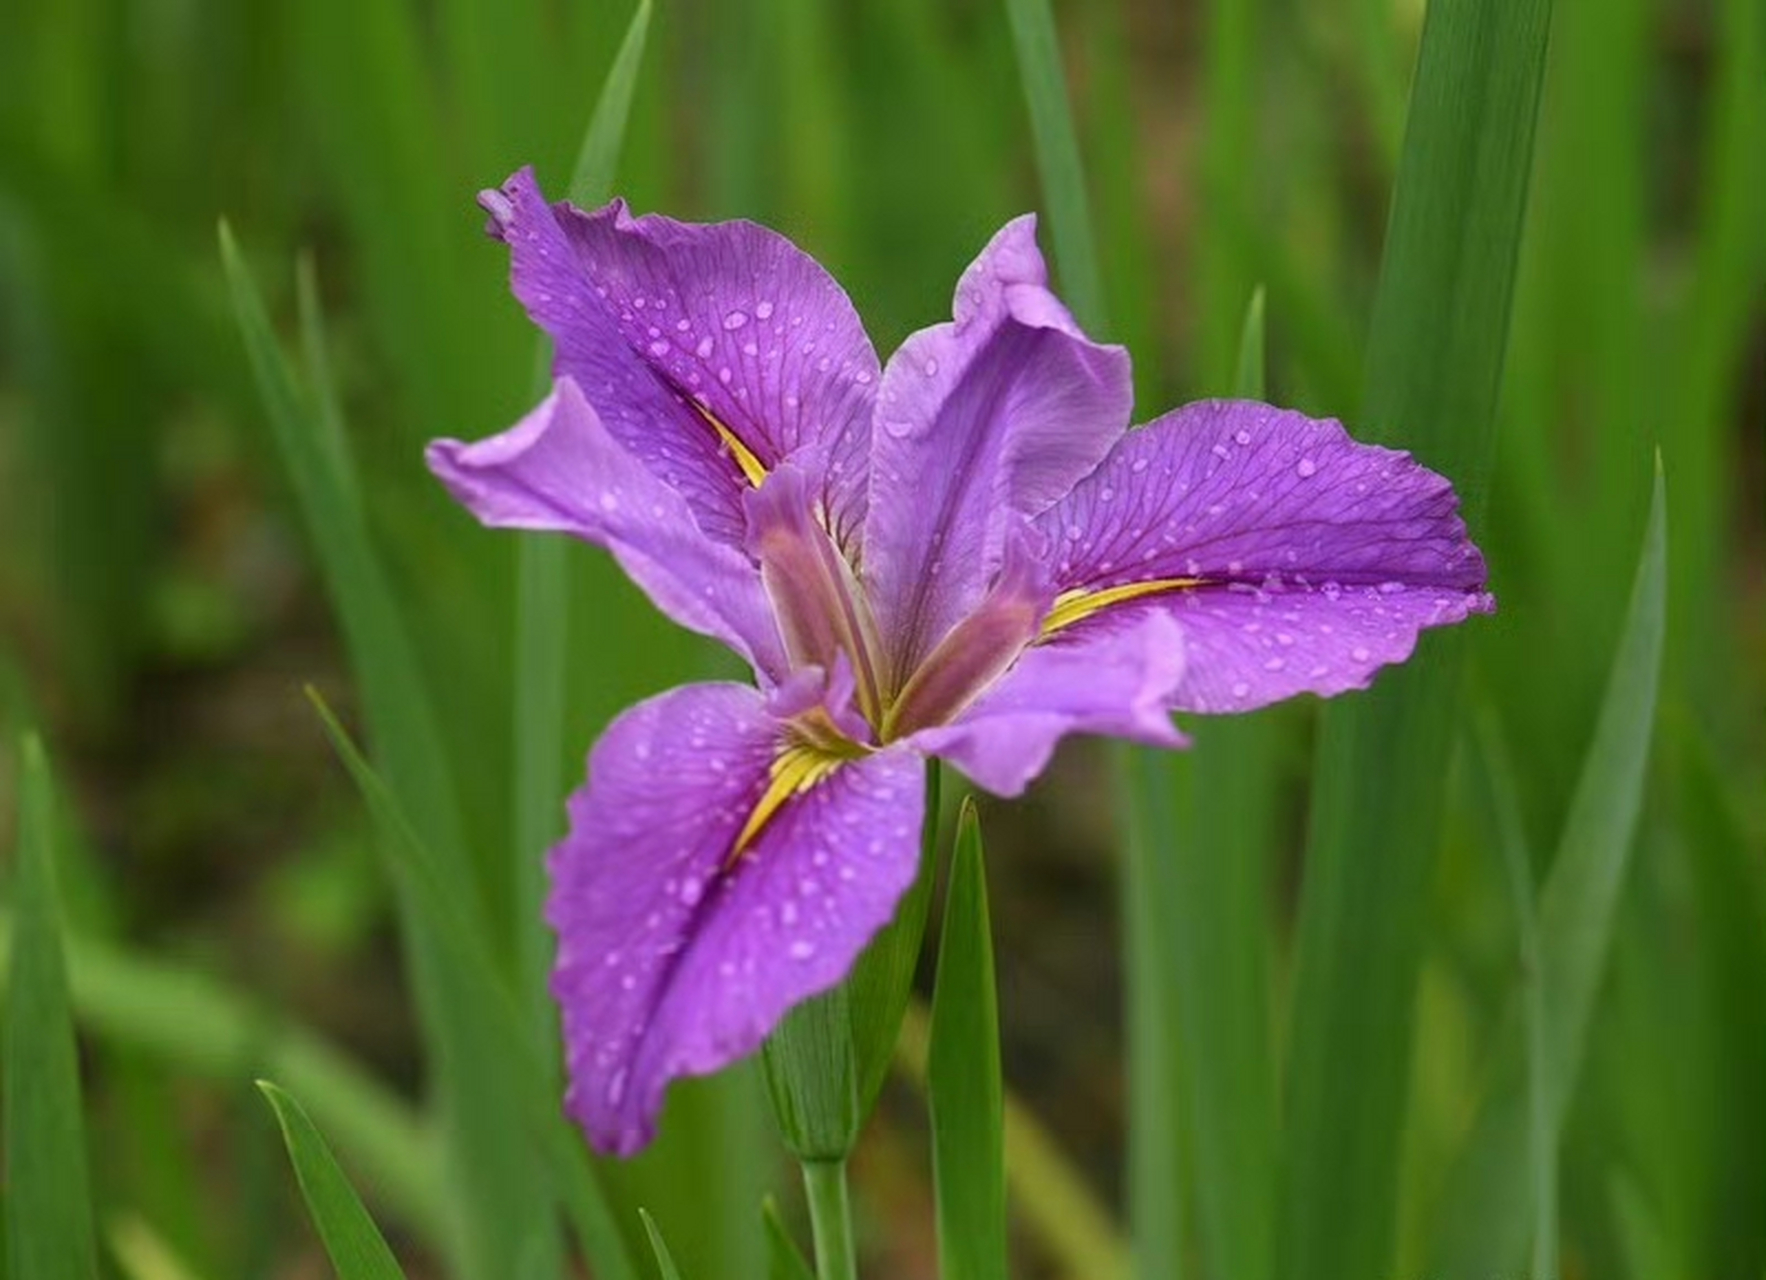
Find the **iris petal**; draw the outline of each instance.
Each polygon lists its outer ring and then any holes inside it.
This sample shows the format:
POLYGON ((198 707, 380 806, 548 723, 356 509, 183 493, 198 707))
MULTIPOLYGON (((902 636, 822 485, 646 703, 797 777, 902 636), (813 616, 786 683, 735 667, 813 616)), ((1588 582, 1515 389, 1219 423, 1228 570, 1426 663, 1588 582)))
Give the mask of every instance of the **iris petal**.
POLYGON ((790 1006, 839 982, 873 934, 887 922, 918 869, 924 764, 907 747, 879 751, 842 764, 780 804, 733 863, 728 855, 769 787, 787 729, 756 690, 734 684, 684 686, 638 705, 615 720, 591 754, 587 784, 570 798, 570 834, 551 852, 548 918, 560 941, 552 988, 562 1007, 570 1081, 566 1106, 598 1148, 627 1155, 649 1141, 667 1084, 678 1076, 709 1073, 754 1050, 790 1006))

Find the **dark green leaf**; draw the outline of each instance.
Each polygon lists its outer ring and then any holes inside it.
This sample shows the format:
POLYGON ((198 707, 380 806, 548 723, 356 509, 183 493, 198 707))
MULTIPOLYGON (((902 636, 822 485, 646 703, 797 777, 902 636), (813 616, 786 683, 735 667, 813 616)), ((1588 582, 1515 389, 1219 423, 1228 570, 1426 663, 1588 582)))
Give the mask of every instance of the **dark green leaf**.
MULTIPOLYGON (((1456 735, 1463 632, 1426 637, 1410 665, 1383 674, 1373 691, 1333 703, 1324 714, 1301 907, 1287 1082, 1287 1135, 1276 1272, 1287 1280, 1335 1280, 1390 1272, 1399 1184, 1399 1138, 1413 1046, 1412 1025, 1449 754, 1456 735)), ((1475 526, 1491 452, 1548 25, 1549 0, 1487 5, 1474 0, 1436 0, 1428 8, 1369 341, 1367 399, 1357 431, 1407 448, 1454 479, 1475 526)))
POLYGON ((27 735, 20 748, 18 863, 14 879, 15 923, 4 1019, 4 1165, 8 1175, 3 1203, 7 1273, 18 1280, 97 1280, 95 1241, 82 1112, 79 1064, 69 1004, 55 866, 55 810, 48 765, 39 739, 27 735))
POLYGON ((973 802, 966 800, 959 819, 935 982, 927 1069, 933 1148, 941 1280, 1004 1280, 1006 1275, 1005 1202, 1002 1097, 997 1000, 981 836, 973 802))
POLYGON ((311 1217, 340 1280, 403 1280, 403 1273, 379 1231, 330 1150, 297 1101, 271 1082, 261 1080, 257 1085, 275 1113, 311 1217))

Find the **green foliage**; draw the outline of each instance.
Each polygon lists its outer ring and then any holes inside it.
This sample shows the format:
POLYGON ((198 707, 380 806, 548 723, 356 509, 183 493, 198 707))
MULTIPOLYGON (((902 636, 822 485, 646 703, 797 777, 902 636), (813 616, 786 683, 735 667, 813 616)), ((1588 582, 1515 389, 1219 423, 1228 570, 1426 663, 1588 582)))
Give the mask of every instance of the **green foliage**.
POLYGON ((981 835, 973 800, 966 799, 958 820, 933 998, 927 1068, 927 1091, 930 1104, 941 1276, 946 1280, 1003 1280, 1006 1275, 1004 1154, 998 1005, 981 835))
POLYGON ((78 1061, 69 1004, 56 873, 56 820, 48 766, 40 740, 27 735, 20 748, 18 861, 13 894, 16 916, 4 1024, 4 1157, 8 1175, 4 1207, 6 1273, 14 1277, 40 1277, 44 1280, 97 1280, 95 1241, 78 1061))
POLYGON ((403 1280, 404 1274, 344 1172, 298 1102, 274 1084, 261 1080, 258 1087, 274 1112, 309 1211, 340 1280, 403 1280))
MULTIPOLYGON (((492 432, 529 404, 543 363, 471 193, 532 162, 549 192, 696 217, 760 217, 831 265, 883 350, 942 317, 955 275, 1004 218, 1039 205, 1059 287, 1082 320, 1131 346, 1143 421, 1185 396, 1263 393, 1417 454, 1460 488, 1502 612, 1423 643, 1418 662, 1337 703, 1189 724, 1189 754, 1121 753, 1103 789, 1079 752, 1029 799, 1035 822, 989 824, 1008 1072, 1026 1093, 1002 1105, 1021 1269, 1102 1275, 1127 1251, 1099 1209, 1116 1109, 1081 1117, 1122 1065, 1098 1015, 1050 1047, 1027 1015, 1079 909, 1064 889, 1121 846, 1128 1216, 1140 1274, 1254 1280, 1519 1272, 1632 1277, 1766 1273, 1766 978, 1759 495, 1758 365, 1766 266, 1766 12, 1757 1, 1554 0, 1513 3, 1113 3, 735 0, 709 5, 394 0, 120 5, 93 0, 13 0, 0 61, 0 731, 45 726, 72 802, 54 840, 55 913, 22 839, 0 933, 7 968, 5 1252, 13 1280, 93 1260, 79 1243, 37 1266, 18 1251, 99 1225, 124 1270, 272 1280, 315 1250, 250 1080, 267 1075, 298 1097, 365 1189, 412 1273, 523 1280, 647 1274, 643 1204, 658 1214, 684 1274, 802 1280, 808 1267, 758 1200, 782 1173, 756 1070, 675 1087, 656 1148, 631 1165, 596 1165, 561 1117, 542 858, 599 725, 641 695, 727 668, 654 614, 605 557, 559 540, 492 538, 446 502, 419 462, 424 439, 492 432), (326 760, 298 689, 311 680, 362 732, 373 766, 331 725, 373 819, 326 760), (290 887, 341 884, 349 928, 313 931, 290 887), (77 1186, 69 1117, 107 1157, 77 1186), (70 1037, 16 1029, 65 1016, 81 1028, 85 1106, 70 1037), (1655 512, 1644 477, 1658 449, 1668 484, 1655 512), (240 233, 216 262, 216 211, 240 233)), ((815 1166, 811 1221, 830 1266, 876 1272, 916 1246, 915 1143, 884 1080, 933 896, 928 873, 847 987, 839 1131, 880 1106, 851 1167, 815 1166)), ((21 755, 20 818, 45 833, 29 759, 21 755)))

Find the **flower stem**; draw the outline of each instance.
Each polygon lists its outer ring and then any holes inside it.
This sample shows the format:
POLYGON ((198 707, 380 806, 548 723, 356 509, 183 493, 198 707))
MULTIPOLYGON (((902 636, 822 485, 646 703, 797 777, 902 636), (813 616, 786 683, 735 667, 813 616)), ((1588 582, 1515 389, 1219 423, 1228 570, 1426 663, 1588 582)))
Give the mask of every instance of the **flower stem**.
POLYGON ((847 1186, 845 1160, 833 1161, 805 1161, 802 1166, 812 1230, 818 1280, 856 1280, 857 1272, 847 1186))

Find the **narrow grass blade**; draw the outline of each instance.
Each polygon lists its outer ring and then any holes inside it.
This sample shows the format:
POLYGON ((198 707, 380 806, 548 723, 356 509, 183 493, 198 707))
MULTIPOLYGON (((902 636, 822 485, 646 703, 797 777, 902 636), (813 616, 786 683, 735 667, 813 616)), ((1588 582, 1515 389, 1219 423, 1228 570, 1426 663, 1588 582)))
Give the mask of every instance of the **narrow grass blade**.
MULTIPOLYGON (((1287 1148, 1276 1255, 1281 1280, 1329 1280, 1386 1273, 1391 1265, 1398 1183, 1399 1136, 1408 1090, 1414 1000, 1447 771, 1459 700, 1462 633, 1428 637, 1408 667, 1383 674, 1373 691, 1334 703, 1324 715, 1301 911, 1287 1082, 1287 1148)), ((1428 8, 1369 341, 1367 399, 1359 428, 1387 442, 1403 444, 1454 479, 1475 526, 1490 458, 1548 25, 1549 0, 1490 6, 1471 0, 1437 0, 1428 8)))
POLYGON ((1532 1275, 1550 1276, 1557 1272, 1556 1190, 1558 1133, 1549 1113, 1551 1089, 1546 1005, 1532 866, 1512 764, 1493 711, 1485 708, 1476 721, 1476 776, 1484 793, 1484 807, 1490 815, 1491 840, 1501 855, 1516 925, 1520 1004, 1525 1025, 1524 1035, 1526 1135, 1526 1165, 1530 1176, 1533 1223, 1532 1275))
POLYGON ((1083 169, 1069 103, 1058 35, 1048 0, 1005 0, 1029 112, 1039 171, 1048 208, 1061 292, 1079 322, 1094 333, 1104 330, 1105 311, 1083 169))
MULTIPOLYGON (((221 1082, 236 1080, 251 1070, 267 1070, 299 1091, 351 1160, 379 1188, 387 1204, 435 1247, 444 1246, 442 1184, 433 1165, 432 1139, 410 1107, 334 1046, 300 1025, 280 1022, 252 999, 205 974, 88 939, 69 936, 66 951, 74 1014, 90 1034, 146 1051, 183 1072, 221 1082)), ((4 954, 14 924, 0 913, 0 955, 4 954)))
MULTIPOLYGON (((1124 1280, 1136 1271, 1130 1264, 1129 1246, 1119 1233, 1107 1207, 1100 1202, 1082 1170, 1062 1151, 1059 1143, 1024 1104, 1008 1092, 1004 1095, 1003 1118, 1007 1182, 1010 1202, 1062 1273, 1073 1280, 1124 1280)), ((923 1002, 911 1000, 896 1049, 895 1064, 898 1071, 919 1090, 926 1090, 931 1015, 923 1002)))
POLYGON ((79 1064, 70 1012, 55 871, 54 804, 48 766, 40 740, 28 735, 21 743, 17 859, 13 889, 16 917, 4 1014, 4 1160, 8 1176, 3 1211, 7 1273, 16 1280, 97 1280, 96 1250, 81 1103, 79 1064))
MULTIPOLYGON (((538 1047, 551 1059, 556 1038, 546 980, 553 944, 543 922, 545 879, 542 852, 558 835, 565 781, 564 725, 569 604, 568 541, 560 537, 533 535, 521 538, 518 550, 512 806, 513 927, 521 988, 530 1003, 538 1047)), ((567 197, 586 208, 603 203, 611 191, 652 13, 650 0, 641 0, 605 81, 581 144, 567 197)), ((536 396, 550 380, 550 343, 542 335, 536 360, 536 396)))
MULTIPOLYGON (((488 1045, 496 1050, 501 1085, 511 1091, 507 1101, 515 1114, 502 1118, 515 1126, 517 1136, 535 1135, 582 1248, 598 1275, 611 1280, 631 1280, 634 1274, 622 1237, 591 1170, 580 1138, 561 1121, 550 1071, 522 1030, 523 1023, 482 936, 467 926, 462 901, 389 787, 374 771, 323 700, 311 695, 325 730, 385 834, 383 845, 390 873, 429 924, 445 962, 460 983, 456 996, 473 1014, 488 1045)), ((511 1257, 532 1256, 519 1249, 511 1257)))
POLYGON ((1253 281, 1233 225, 1241 218, 1260 216, 1251 190, 1258 174, 1247 158, 1256 154, 1255 135, 1259 101, 1257 71, 1267 60, 1258 40, 1260 9, 1266 8, 1256 0, 1211 0, 1204 10, 1201 137, 1195 181, 1198 223, 1191 272, 1194 283, 1197 315, 1196 360, 1201 388, 1215 389, 1225 385, 1233 371, 1237 335, 1233 321, 1253 281))
POLYGON ((680 1273, 654 1219, 647 1210, 640 1209, 639 1213, 658 1268, 659 1280, 681 1280, 680 1273))
POLYGON ((454 787, 431 706, 419 678, 420 664, 366 528, 305 396, 281 353, 263 306, 228 230, 221 227, 221 253, 239 322, 275 436, 336 606, 362 690, 375 747, 394 788, 422 818, 422 844, 435 853, 435 874, 447 883, 457 919, 443 925, 405 885, 398 898, 422 1024, 436 1067, 436 1082, 449 1142, 448 1169, 461 1198, 459 1256, 467 1276, 486 1279, 507 1275, 541 1232, 551 1229, 552 1205, 542 1171, 519 1117, 522 1102, 510 1075, 510 1056, 491 1028, 495 1014, 485 1006, 479 976, 459 968, 449 935, 458 931, 482 943, 489 929, 478 879, 468 854, 454 787))
POLYGON ((815 1280, 812 1270, 779 1215, 776 1203, 769 1195, 763 1203, 763 1221, 767 1242, 768 1269, 767 1280, 815 1280))
MULTIPOLYGON (((1181 1264, 1183 1200, 1193 1197, 1202 1274, 1261 1280, 1270 1272, 1276 1172, 1276 1087, 1270 1001, 1270 855, 1278 827, 1277 762, 1288 723, 1278 711, 1256 716, 1213 719, 1197 724, 1195 749, 1185 753, 1138 752, 1131 780, 1137 817, 1131 828, 1146 847, 1136 857, 1144 876, 1136 891, 1147 896, 1146 972, 1136 972, 1136 982, 1166 988, 1161 1007, 1173 1023, 1156 1034, 1175 1045, 1173 1058, 1148 1088, 1164 1088, 1173 1099, 1153 1106, 1183 1106, 1182 1149, 1144 1154, 1146 1185, 1135 1190, 1137 1219, 1145 1248, 1162 1250, 1145 1258, 1152 1274, 1173 1274, 1181 1264), (1187 1196, 1181 1184, 1185 1148, 1194 1188, 1187 1196)), ((1260 399, 1264 390, 1264 295, 1254 291, 1234 344, 1238 353, 1232 394, 1260 399)))
POLYGON ((340 1280, 403 1280, 403 1271, 331 1151, 296 1100, 271 1082, 261 1080, 257 1085, 274 1112, 310 1214, 340 1280))
MULTIPOLYGON (((1543 1004, 1544 1121, 1555 1144, 1572 1099, 1610 941, 1612 921, 1627 868, 1641 802, 1652 737, 1666 620, 1666 500, 1658 471, 1649 522, 1622 637, 1612 666, 1605 699, 1538 910, 1539 974, 1543 1004)), ((1448 1190, 1434 1273, 1448 1280, 1470 1280, 1518 1267, 1534 1222, 1529 1182, 1513 1173, 1527 1163, 1529 1132, 1528 1083, 1520 1043, 1526 1016, 1518 1011, 1508 1018, 1509 1041, 1492 1089, 1467 1140, 1448 1190)))
POLYGON ((1006 1275, 1004 1150, 997 998, 981 836, 973 801, 967 801, 959 817, 933 997, 927 1071, 932 1133, 941 1280, 1004 1280, 1006 1275))

